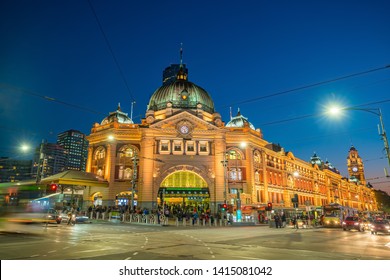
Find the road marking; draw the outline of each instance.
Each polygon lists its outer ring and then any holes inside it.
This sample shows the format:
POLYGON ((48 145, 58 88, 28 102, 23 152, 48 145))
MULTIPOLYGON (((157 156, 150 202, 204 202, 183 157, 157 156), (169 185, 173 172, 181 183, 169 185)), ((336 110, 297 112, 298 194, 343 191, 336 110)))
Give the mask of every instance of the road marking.
POLYGON ((133 257, 129 257, 124 260, 129 260, 133 257))
POLYGON ((137 252, 133 253, 134 256, 139 254, 137 253, 139 252, 137 252))
POLYGON ((56 252, 58 250, 52 250, 54 251, 49 251, 48 254, 56 252))
POLYGON ((78 251, 78 253, 87 253, 91 252, 102 251, 107 250, 104 248, 102 249, 96 249, 90 250, 78 251))
POLYGON ((258 258, 254 258, 242 256, 236 256, 236 259, 238 257, 239 258, 251 260, 261 260, 258 258))

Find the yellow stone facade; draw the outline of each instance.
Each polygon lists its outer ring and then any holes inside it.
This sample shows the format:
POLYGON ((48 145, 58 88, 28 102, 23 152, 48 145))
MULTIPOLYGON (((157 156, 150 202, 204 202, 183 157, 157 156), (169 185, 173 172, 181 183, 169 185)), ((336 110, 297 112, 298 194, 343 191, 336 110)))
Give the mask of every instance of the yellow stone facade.
MULTIPOLYGON (((226 202, 236 206, 236 199, 240 198, 241 206, 264 207, 269 202, 273 202, 273 208, 294 209, 291 200, 297 193, 300 208, 304 209, 306 205, 317 207, 334 202, 361 210, 377 211, 374 191, 366 185, 364 178, 364 166, 355 149, 349 150, 347 161, 350 179, 346 178, 325 164, 319 165, 295 157, 293 153, 266 141, 259 129, 255 129, 240 113, 228 123, 222 122, 220 115, 212 110, 212 101, 203 106, 199 102, 195 107, 188 104, 188 98, 197 94, 195 88, 191 93, 181 89, 179 104, 167 100, 166 106, 150 106, 140 124, 135 124, 119 108, 100 123, 93 125, 89 137, 89 149, 87 170, 108 181, 109 188, 88 187, 84 193, 84 200, 95 204, 112 205, 123 203, 130 204, 133 199, 139 208, 153 209, 165 202, 174 203, 206 203, 212 212, 216 212, 219 204, 226 202)), ((186 86, 188 82, 185 78, 181 85, 186 86)), ((177 90, 172 85, 171 90, 177 90)))

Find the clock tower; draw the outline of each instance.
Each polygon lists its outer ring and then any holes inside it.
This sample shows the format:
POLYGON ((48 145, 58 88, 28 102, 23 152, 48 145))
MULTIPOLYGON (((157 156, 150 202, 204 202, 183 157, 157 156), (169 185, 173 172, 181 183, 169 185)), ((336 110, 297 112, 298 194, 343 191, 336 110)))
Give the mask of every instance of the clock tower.
POLYGON ((364 184, 365 180, 364 173, 364 167, 363 162, 361 158, 358 153, 357 149, 353 146, 351 146, 347 159, 347 161, 348 173, 351 180, 356 179, 364 184))

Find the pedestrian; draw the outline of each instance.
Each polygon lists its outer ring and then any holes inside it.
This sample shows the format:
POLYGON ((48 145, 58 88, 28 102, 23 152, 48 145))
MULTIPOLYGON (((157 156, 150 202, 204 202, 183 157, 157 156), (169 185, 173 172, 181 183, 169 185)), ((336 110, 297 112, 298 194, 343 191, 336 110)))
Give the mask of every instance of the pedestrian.
POLYGON ((298 221, 296 216, 294 216, 292 220, 293 228, 299 229, 297 228, 299 228, 298 225, 298 221))
POLYGON ((279 214, 275 213, 277 214, 274 215, 275 227, 278 228, 280 227, 281 229, 280 222, 280 218, 279 214))
POLYGON ((283 228, 286 227, 286 216, 284 212, 283 212, 281 217, 282 225, 283 228))
POLYGON ((233 216, 231 213, 229 216, 229 224, 232 225, 233 223, 233 216))

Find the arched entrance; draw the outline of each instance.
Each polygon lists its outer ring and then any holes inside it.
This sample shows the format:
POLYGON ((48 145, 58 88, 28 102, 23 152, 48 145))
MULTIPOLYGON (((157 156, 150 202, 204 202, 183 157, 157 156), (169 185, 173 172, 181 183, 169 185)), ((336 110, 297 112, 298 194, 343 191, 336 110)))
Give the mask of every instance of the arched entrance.
POLYGON ((102 205, 102 200, 103 196, 101 192, 97 192, 91 195, 91 200, 95 206, 102 205))
POLYGON ((199 211, 206 211, 210 209, 210 196, 207 183, 200 175, 193 171, 187 170, 179 170, 173 172, 163 179, 158 192, 158 204, 166 208, 170 208, 173 212, 176 208, 182 210, 183 212, 196 210, 199 211))

